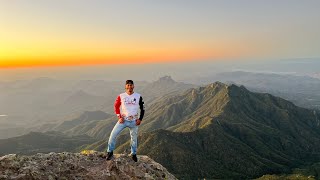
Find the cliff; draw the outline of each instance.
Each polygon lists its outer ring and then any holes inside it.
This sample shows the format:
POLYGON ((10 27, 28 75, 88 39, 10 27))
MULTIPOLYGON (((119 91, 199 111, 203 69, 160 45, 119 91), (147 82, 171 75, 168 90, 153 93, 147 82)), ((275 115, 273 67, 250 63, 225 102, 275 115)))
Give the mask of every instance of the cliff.
POLYGON ((67 152, 57 153, 52 152, 48 154, 39 153, 35 155, 27 156, 24 155, 10 154, 0 157, 0 180, 5 179, 48 179, 50 180, 57 179, 122 179, 176 179, 173 175, 168 172, 164 167, 147 156, 138 156, 138 162, 134 162, 127 154, 116 154, 114 159, 110 161, 106 161, 105 157, 105 153, 93 151, 84 151, 80 153, 71 153, 67 152))

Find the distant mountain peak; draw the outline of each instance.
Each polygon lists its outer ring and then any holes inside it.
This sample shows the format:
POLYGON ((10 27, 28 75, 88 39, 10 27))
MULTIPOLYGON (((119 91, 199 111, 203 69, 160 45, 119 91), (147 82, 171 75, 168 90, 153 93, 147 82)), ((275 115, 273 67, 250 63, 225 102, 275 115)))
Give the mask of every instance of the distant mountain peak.
POLYGON ((161 77, 155 82, 164 82, 175 83, 177 82, 173 80, 171 76, 167 75, 162 77, 161 77))

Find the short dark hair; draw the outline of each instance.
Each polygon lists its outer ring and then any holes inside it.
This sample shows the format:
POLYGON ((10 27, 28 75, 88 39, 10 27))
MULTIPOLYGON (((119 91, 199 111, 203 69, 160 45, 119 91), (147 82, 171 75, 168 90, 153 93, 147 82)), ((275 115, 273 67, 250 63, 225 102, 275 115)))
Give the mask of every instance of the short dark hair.
POLYGON ((133 84, 135 83, 131 80, 126 80, 126 84, 133 84))

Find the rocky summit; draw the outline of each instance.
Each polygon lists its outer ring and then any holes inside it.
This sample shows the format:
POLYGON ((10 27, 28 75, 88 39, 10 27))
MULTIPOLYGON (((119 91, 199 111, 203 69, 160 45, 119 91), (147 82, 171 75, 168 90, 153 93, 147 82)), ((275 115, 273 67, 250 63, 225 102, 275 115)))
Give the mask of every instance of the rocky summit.
POLYGON ((93 151, 84 151, 80 153, 72 153, 68 152, 56 153, 52 152, 47 154, 39 153, 35 155, 29 156, 13 154, 10 154, 0 157, 0 180, 9 179, 18 179, 22 180, 31 179, 47 179, 51 180, 56 179, 75 179, 79 180, 96 179, 122 179, 177 179, 164 168, 164 167, 147 156, 138 156, 138 162, 134 162, 127 154, 116 154, 112 160, 106 162, 105 153, 93 151))

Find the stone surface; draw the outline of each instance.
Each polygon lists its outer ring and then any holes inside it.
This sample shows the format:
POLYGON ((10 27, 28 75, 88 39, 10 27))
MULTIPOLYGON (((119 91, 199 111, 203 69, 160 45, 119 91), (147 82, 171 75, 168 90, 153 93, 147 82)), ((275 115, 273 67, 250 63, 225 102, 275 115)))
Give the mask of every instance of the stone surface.
POLYGON ((84 151, 80 153, 71 153, 67 152, 43 154, 39 153, 35 155, 29 156, 10 154, 0 157, 0 180, 9 179, 25 180, 32 179, 46 179, 50 180, 61 179, 75 179, 79 180, 84 179, 96 180, 103 179, 117 180, 134 179, 177 179, 164 168, 164 167, 147 156, 138 156, 138 162, 134 162, 128 154, 116 154, 112 160, 106 162, 105 153, 93 151, 84 151))

